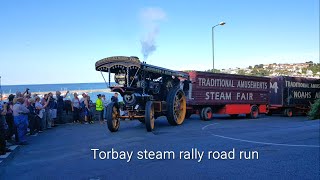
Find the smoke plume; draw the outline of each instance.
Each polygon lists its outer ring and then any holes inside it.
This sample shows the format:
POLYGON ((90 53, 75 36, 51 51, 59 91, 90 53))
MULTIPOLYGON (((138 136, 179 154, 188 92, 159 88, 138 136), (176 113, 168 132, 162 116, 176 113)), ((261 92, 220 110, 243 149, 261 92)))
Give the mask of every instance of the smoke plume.
POLYGON ((147 8, 142 10, 141 15, 141 20, 146 31, 145 35, 144 36, 141 40, 141 51, 145 61, 148 59, 149 55, 157 49, 156 42, 156 38, 159 32, 160 26, 159 26, 162 21, 166 19, 166 13, 160 8, 147 8))

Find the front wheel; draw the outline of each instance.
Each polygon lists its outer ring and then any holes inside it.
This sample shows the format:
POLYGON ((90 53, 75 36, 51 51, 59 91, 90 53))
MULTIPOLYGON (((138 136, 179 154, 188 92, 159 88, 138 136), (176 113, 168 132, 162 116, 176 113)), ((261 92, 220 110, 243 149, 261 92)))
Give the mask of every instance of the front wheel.
POLYGON ((209 107, 205 107, 204 109, 203 107, 202 114, 202 120, 206 121, 210 120, 213 116, 212 109, 209 107))
POLYGON ((148 101, 146 104, 145 111, 145 123, 147 131, 150 132, 154 129, 155 118, 154 113, 154 106, 152 101, 148 101))
POLYGON ((252 105, 251 107, 250 114, 247 114, 247 118, 248 117, 252 119, 256 119, 258 117, 259 113, 259 109, 257 105, 252 105))
POLYGON ((120 120, 119 115, 120 117, 120 111, 118 107, 117 107, 115 103, 110 103, 107 107, 107 111, 106 116, 108 128, 111 132, 115 132, 118 131, 118 130, 120 126, 120 120))
POLYGON ((170 125, 179 125, 183 123, 185 118, 186 112, 186 98, 184 93, 181 89, 177 88, 170 90, 167 100, 167 119, 170 125))

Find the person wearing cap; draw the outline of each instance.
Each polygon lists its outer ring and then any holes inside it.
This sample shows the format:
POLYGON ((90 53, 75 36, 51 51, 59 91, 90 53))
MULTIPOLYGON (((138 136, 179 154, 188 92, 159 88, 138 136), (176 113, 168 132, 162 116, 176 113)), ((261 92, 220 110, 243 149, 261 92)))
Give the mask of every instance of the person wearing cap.
POLYGON ((16 127, 17 127, 17 130, 19 138, 19 143, 20 145, 24 145, 28 144, 26 140, 26 136, 28 124, 28 118, 27 113, 28 115, 29 111, 24 105, 23 106, 24 100, 22 97, 18 97, 16 100, 16 104, 14 104, 13 109, 14 122, 16 127))
POLYGON ((103 114, 104 110, 103 103, 101 97, 102 99, 102 95, 100 94, 96 95, 98 96, 98 99, 96 101, 96 110, 98 114, 99 118, 98 118, 100 122, 100 124, 104 124, 105 123, 103 118, 103 114))

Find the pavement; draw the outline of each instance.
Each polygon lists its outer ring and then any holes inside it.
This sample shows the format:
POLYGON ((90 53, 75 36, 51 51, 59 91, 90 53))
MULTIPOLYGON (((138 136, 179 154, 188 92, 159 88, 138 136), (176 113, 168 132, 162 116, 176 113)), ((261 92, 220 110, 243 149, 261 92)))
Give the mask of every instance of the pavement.
POLYGON ((137 121, 121 121, 120 130, 114 134, 108 131, 106 124, 102 125, 96 123, 92 125, 66 124, 44 132, 36 137, 29 137, 30 144, 26 146, 20 146, 14 153, 11 159, 0 167, 0 179, 21 179, 25 180, 32 179, 76 179, 93 180, 116 179, 319 179, 320 120, 310 120, 302 116, 288 118, 280 116, 263 116, 258 119, 246 119, 242 117, 235 119, 227 117, 216 117, 210 121, 201 121, 197 115, 193 115, 180 126, 170 126, 164 117, 156 120, 155 131, 151 133, 146 132, 145 125, 137 121), (152 153, 145 159, 139 160, 137 154, 140 150, 142 155, 144 150, 151 151, 158 155, 158 160, 152 153), (121 158, 127 158, 123 160, 118 159, 112 160, 112 149, 120 154, 122 150, 121 158), (173 151, 175 158, 168 159, 168 153, 166 158, 164 152, 173 151), (92 149, 97 149, 97 159, 94 159, 94 154, 92 149), (124 153, 133 153, 131 160, 127 163, 129 155, 124 153), (104 160, 99 159, 99 152, 101 156, 104 160), (182 158, 180 159, 180 151, 182 151, 182 158), (200 162, 201 151, 203 155, 200 162))

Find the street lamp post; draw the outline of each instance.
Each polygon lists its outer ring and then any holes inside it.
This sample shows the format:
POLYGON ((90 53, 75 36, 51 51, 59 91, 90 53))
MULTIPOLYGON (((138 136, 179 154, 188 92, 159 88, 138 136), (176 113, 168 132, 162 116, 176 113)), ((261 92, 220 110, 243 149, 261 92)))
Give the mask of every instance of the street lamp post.
POLYGON ((213 73, 214 71, 214 28, 221 25, 222 26, 226 24, 225 22, 220 22, 220 23, 212 27, 212 50, 213 64, 213 73))

